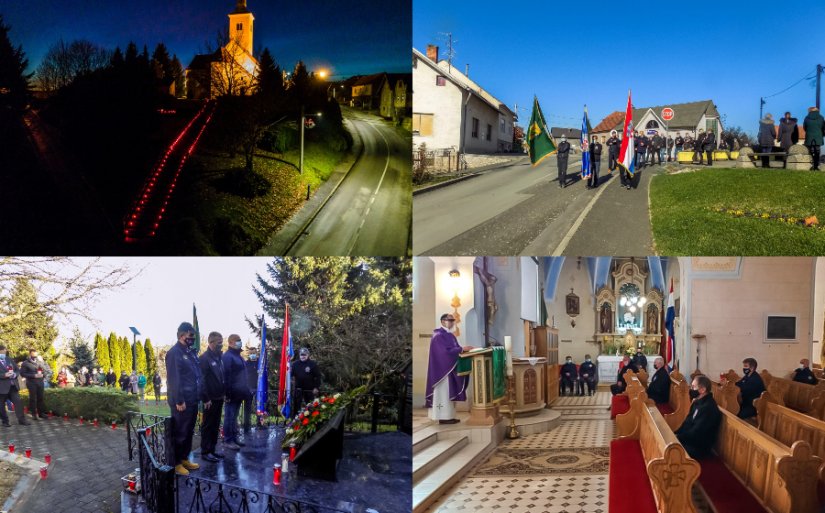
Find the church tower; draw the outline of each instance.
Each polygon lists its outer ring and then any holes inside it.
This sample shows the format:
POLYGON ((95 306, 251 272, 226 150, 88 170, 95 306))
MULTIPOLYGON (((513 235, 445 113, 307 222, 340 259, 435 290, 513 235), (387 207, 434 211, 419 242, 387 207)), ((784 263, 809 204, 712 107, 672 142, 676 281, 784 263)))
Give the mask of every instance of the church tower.
POLYGON ((248 54, 252 55, 253 51, 253 27, 254 17, 247 7, 246 0, 237 0, 235 10, 229 14, 229 37, 230 43, 233 41, 237 42, 248 54))

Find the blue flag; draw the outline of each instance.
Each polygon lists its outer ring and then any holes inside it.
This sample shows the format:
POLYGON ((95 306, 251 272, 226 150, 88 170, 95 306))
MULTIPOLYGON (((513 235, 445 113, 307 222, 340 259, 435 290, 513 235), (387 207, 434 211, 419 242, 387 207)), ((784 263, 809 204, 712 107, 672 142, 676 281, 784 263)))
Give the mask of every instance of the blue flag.
POLYGON ((268 381, 266 343, 266 333, 265 316, 262 316, 262 326, 261 343, 258 367, 258 378, 256 396, 256 401, 257 405, 256 412, 260 415, 266 414, 266 408, 268 381))
POLYGON ((581 134, 581 145, 582 157, 581 162, 582 166, 581 173, 581 177, 585 179, 589 178, 591 173, 590 164, 589 139, 588 128, 589 123, 588 122, 587 109, 585 104, 581 134))

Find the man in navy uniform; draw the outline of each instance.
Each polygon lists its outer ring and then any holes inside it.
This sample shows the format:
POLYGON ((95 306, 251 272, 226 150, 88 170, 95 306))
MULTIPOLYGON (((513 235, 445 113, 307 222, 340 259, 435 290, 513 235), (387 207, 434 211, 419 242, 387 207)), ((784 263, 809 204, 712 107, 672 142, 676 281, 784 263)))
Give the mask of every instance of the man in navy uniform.
POLYGON ((47 366, 43 361, 38 359, 38 351, 32 347, 29 352, 29 358, 22 363, 20 367, 20 373, 26 380, 26 384, 29 394, 29 410, 31 415, 34 420, 38 420, 38 413, 40 418, 47 419, 44 400, 44 378, 47 366))
POLYGON ((201 456, 205 461, 216 462, 225 457, 216 451, 221 416, 225 395, 225 383, 224 370, 221 356, 223 345, 223 339, 221 333, 213 332, 208 335, 208 349, 199 357, 199 364, 202 378, 201 399, 204 403, 201 436, 201 456))
POLYGON ((174 463, 176 472, 183 475, 188 475, 190 470, 197 470, 200 465, 189 460, 198 408, 198 402, 201 385, 201 374, 197 356, 191 348, 194 344, 195 331, 193 325, 187 322, 182 322, 177 331, 177 342, 167 353, 165 359, 167 374, 167 401, 170 407, 172 416, 171 428, 174 463))
POLYGON ((815 377, 810 368, 810 362, 807 358, 803 358, 805 359, 800 360, 800 364, 798 368, 793 371, 793 381, 814 385, 818 384, 818 379, 815 377))
POLYGON ((6 401, 10 400, 14 406, 14 410, 20 425, 27 425, 31 424, 25 418, 19 395, 19 385, 18 378, 19 374, 17 366, 8 353, 5 345, 0 344, 0 417, 4 426, 8 427, 10 426, 8 417, 6 413, 6 401))
POLYGON ((608 166, 610 172, 614 171, 618 167, 617 160, 620 152, 621 146, 621 140, 617 137, 617 133, 616 129, 611 131, 611 136, 606 143, 608 147, 609 153, 609 159, 608 166))
POLYGON ((591 174, 588 180, 587 188, 594 188, 599 186, 599 178, 600 164, 602 149, 602 144, 598 142, 597 137, 593 137, 592 142, 589 147, 590 155, 590 160, 591 174))
POLYGON ((743 360, 743 369, 744 377, 735 383, 740 389, 741 401, 740 410, 738 416, 743 419, 747 419, 756 416, 756 410, 753 401, 761 396, 762 392, 766 390, 762 379, 756 371, 757 367, 757 361, 753 358, 747 358, 743 360))
POLYGON ((692 380, 690 395, 693 400, 687 416, 680 427, 674 432, 690 457, 696 459, 703 458, 710 455, 711 450, 715 443, 721 421, 722 415, 711 393, 711 380, 703 375, 698 375, 692 380))
POLYGON ((223 429, 224 439, 224 448, 233 450, 237 450, 246 445, 244 441, 240 440, 237 425, 238 414, 243 403, 250 395, 247 380, 246 364, 241 355, 243 347, 241 337, 236 334, 232 334, 228 337, 229 349, 222 355, 226 382, 226 401, 224 410, 224 425, 223 429))
POLYGON ((292 376, 294 380, 294 388, 297 399, 295 403, 296 412, 301 405, 312 401, 318 396, 321 383, 321 373, 315 361, 309 359, 310 354, 308 348, 304 347, 299 350, 299 361, 294 363, 292 370, 292 376))
POLYGON ((559 187, 563 189, 566 185, 567 179, 567 168, 570 149, 570 145, 567 141, 566 136, 562 136, 560 143, 557 150, 557 159, 558 177, 559 187))
POLYGON ((574 385, 578 380, 578 375, 575 363, 574 364, 571 356, 567 356, 566 361, 561 368, 561 379, 562 395, 565 395, 568 386, 570 390, 570 395, 574 395, 575 392, 574 385))
POLYGON ((594 393, 597 379, 597 372, 596 365, 591 361, 591 357, 588 353, 585 357, 585 361, 579 366, 579 378, 582 384, 582 392, 584 389, 584 385, 586 385, 588 391, 588 395, 592 395, 594 393))
POLYGON ((654 362, 654 367, 656 371, 651 378, 648 385, 647 392, 648 397, 658 404, 664 404, 669 402, 670 386, 670 381, 666 366, 662 357, 657 357, 654 362))

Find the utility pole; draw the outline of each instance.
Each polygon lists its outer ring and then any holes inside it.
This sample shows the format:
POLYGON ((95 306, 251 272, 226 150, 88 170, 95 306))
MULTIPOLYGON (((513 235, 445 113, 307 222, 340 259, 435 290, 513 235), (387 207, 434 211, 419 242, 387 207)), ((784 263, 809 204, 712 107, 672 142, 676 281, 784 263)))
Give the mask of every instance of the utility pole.
POLYGON ((822 74, 825 69, 825 66, 819 64, 817 65, 816 84, 816 107, 820 110, 821 84, 821 78, 822 74))
POLYGON ((764 99, 765 98, 760 97, 760 114, 759 116, 760 122, 763 118, 763 107, 766 103, 764 99))

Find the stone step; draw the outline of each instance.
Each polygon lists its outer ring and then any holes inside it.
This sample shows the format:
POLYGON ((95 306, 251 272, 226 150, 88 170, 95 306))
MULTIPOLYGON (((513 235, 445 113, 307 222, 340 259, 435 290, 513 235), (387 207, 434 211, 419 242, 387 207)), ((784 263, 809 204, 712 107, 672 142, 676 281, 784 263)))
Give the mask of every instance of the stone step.
POLYGON ((438 434, 433 430, 428 430, 424 432, 413 432, 413 447, 412 454, 415 455, 431 446, 438 441, 438 434))
POLYGON ((443 463, 424 476, 418 483, 413 485, 413 513, 421 513, 464 477, 474 466, 488 457, 494 446, 488 442, 473 442, 467 444, 443 463))
POLYGON ((441 465, 454 454, 469 444, 469 438, 466 436, 458 438, 450 438, 436 441, 430 445, 425 449, 418 451, 413 459, 413 483, 417 482, 426 475, 437 467, 441 465))

